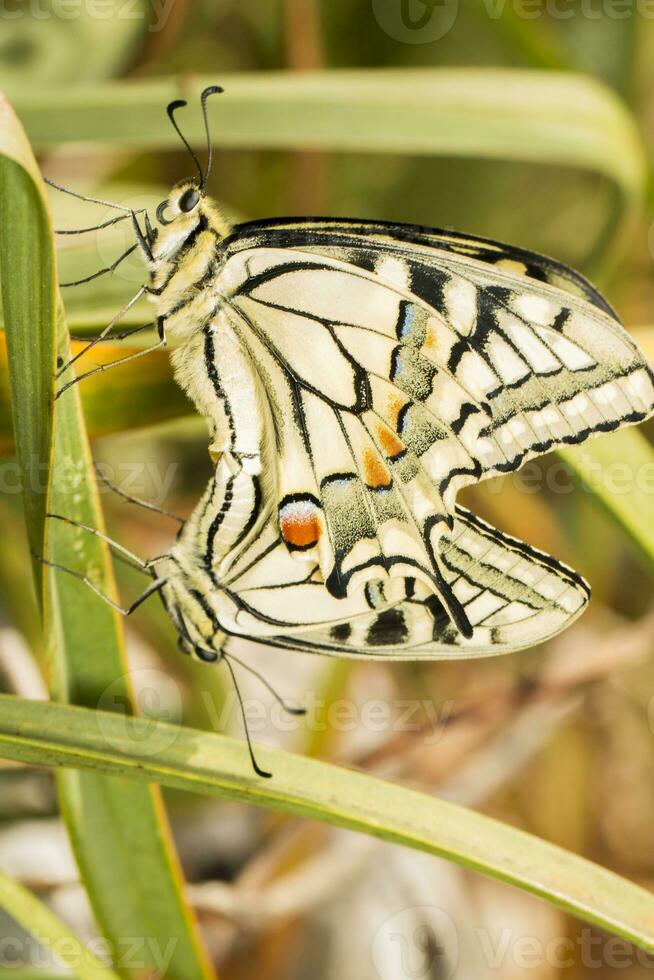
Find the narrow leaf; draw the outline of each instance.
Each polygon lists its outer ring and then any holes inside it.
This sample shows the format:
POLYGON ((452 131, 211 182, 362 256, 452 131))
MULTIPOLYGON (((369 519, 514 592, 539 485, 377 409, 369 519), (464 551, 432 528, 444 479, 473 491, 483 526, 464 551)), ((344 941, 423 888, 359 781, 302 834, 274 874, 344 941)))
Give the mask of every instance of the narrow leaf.
MULTIPOLYGON (((2 302, 9 362, 13 425, 21 474, 29 543, 33 553, 43 554, 46 500, 52 452, 52 417, 50 406, 52 399, 55 350, 55 301, 54 262, 48 214, 37 167, 23 131, 6 99, 0 93, 0 275, 2 282, 2 302)), ((41 567, 35 562, 36 583, 41 583, 41 567)))
POLYGON ((261 780, 253 774, 244 743, 224 736, 156 722, 149 722, 113 714, 51 704, 44 705, 0 695, 0 754, 8 759, 44 765, 78 767, 91 771, 117 773, 191 791, 249 803, 337 825, 434 854, 519 887, 654 952, 654 894, 589 861, 517 829, 457 805, 373 777, 281 751, 257 749, 261 763, 275 774, 271 780, 261 780))
MULTIPOLYGON (((18 882, 0 871, 0 906, 19 924, 36 939, 49 953, 72 971, 72 975, 80 980, 117 980, 117 975, 101 964, 96 958, 54 913, 18 882)), ((12 978, 16 971, 11 971, 12 978)))
POLYGON ((654 576, 654 450, 643 434, 636 429, 631 428, 597 439, 583 446, 560 451, 560 455, 592 497, 625 532, 650 574, 654 576))

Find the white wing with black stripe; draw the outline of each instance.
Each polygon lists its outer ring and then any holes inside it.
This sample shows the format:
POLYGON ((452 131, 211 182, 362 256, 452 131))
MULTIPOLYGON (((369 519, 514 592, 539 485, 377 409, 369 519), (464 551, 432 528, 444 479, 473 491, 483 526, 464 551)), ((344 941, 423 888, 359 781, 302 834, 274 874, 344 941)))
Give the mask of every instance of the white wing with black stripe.
POLYGON ((648 417, 654 406, 654 388, 649 367, 606 303, 582 277, 546 259, 472 239, 409 228, 358 223, 312 221, 245 225, 225 242, 219 288, 226 301, 221 311, 267 394, 277 451, 276 488, 280 534, 287 548, 299 558, 317 562, 329 590, 334 597, 351 596, 368 584, 408 578, 422 582, 444 605, 460 632, 469 636, 475 631, 464 603, 452 588, 444 556, 445 540, 454 527, 455 496, 462 487, 494 474, 514 470, 530 457, 648 417))
POLYGON ((338 655, 399 659, 460 658, 499 654, 540 643, 558 632, 584 610, 590 593, 588 586, 576 573, 547 555, 500 532, 457 505, 452 524, 441 541, 441 560, 445 581, 459 601, 472 628, 467 638, 454 626, 443 604, 424 583, 412 578, 377 581, 344 598, 336 598, 325 588, 319 568, 295 562, 281 539, 273 519, 242 549, 235 547, 227 564, 220 546, 214 554, 216 521, 223 513, 234 528, 240 521, 231 511, 231 482, 213 483, 174 548, 172 563, 167 569, 164 600, 190 651, 206 660, 217 659, 227 635, 243 636, 273 645, 338 655))

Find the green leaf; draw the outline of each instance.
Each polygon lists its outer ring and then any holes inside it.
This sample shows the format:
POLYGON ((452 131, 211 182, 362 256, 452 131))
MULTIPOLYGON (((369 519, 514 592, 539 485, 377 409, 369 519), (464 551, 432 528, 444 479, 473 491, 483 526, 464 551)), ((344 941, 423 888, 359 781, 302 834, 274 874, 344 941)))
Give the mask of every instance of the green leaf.
MULTIPOLYGON (((15 880, 0 871, 0 905, 14 920, 39 941, 50 954, 55 956, 72 971, 72 975, 83 980, 117 980, 116 974, 102 965, 89 950, 48 907, 41 902, 28 890, 15 880)), ((15 971, 11 970, 12 977, 15 971)))
POLYGON ((237 739, 166 724, 52 704, 40 704, 0 695, 0 755, 10 759, 43 765, 78 767, 93 771, 118 773, 198 793, 215 795, 330 823, 441 856, 542 897, 556 905, 654 952, 654 894, 588 861, 519 830, 454 804, 360 773, 280 751, 257 748, 261 763, 275 774, 271 780, 258 779, 252 771, 245 745, 237 739))
MULTIPOLYGON (((109 136, 119 144, 138 147, 179 148, 179 141, 165 114, 166 103, 181 96, 196 104, 196 112, 188 111, 184 121, 185 133, 197 145, 203 146, 204 134, 197 100, 204 85, 223 82, 228 92, 209 103, 213 135, 218 147, 315 148, 412 154, 443 154, 528 161, 581 168, 608 178, 619 188, 620 206, 611 219, 611 233, 626 229, 646 192, 647 160, 633 117, 609 88, 589 77, 575 73, 515 69, 441 68, 411 69, 342 70, 218 75, 179 82, 169 79, 107 83, 77 90, 44 88, 38 92, 18 90, 14 95, 31 138, 40 148, 83 140, 105 142, 109 136)), ((605 234, 602 243, 616 245, 620 236, 605 234)))
MULTIPOLYGON (((14 219, 9 236, 4 219, 1 241, 3 294, 17 451, 29 478, 33 471, 33 459, 52 461, 48 505, 50 510, 101 529, 102 525, 77 387, 58 400, 53 426, 51 392, 55 338, 54 246, 43 201, 40 179, 28 144, 7 103, 3 103, 3 150, 12 155, 8 161, 0 155, 4 174, 2 208, 14 219), (8 202, 4 195, 15 193, 18 197, 8 202), (54 430, 54 454, 49 440, 54 430)), ((94 774, 68 771, 59 775, 60 800, 80 871, 100 925, 117 950, 128 936, 148 937, 144 955, 146 970, 157 971, 157 957, 172 949, 171 974, 182 980, 198 980, 212 975, 187 904, 158 789, 94 774)), ((95 706, 101 700, 115 710, 132 710, 120 622, 114 612, 78 581, 51 568, 44 577, 44 631, 48 642, 51 692, 56 700, 95 706), (91 640, 99 644, 93 656, 88 655, 91 640)), ((110 596, 115 591, 107 551, 100 539, 56 521, 48 521, 47 549, 44 532, 45 493, 27 480, 25 513, 32 550, 67 568, 79 570, 110 596)), ((59 318, 58 354, 65 360, 70 356, 64 321, 59 318)), ((124 967, 124 976, 136 976, 134 969, 124 967)))
MULTIPOLYGON (((39 147, 71 142, 111 140, 136 146, 179 147, 179 140, 166 117, 165 105, 180 96, 197 103, 204 85, 222 81, 228 93, 209 104, 215 137, 222 146, 303 147, 308 145, 340 149, 411 153, 447 153, 562 163, 587 168, 641 191, 646 173, 645 156, 631 116, 609 89, 586 76, 573 73, 510 69, 331 70, 326 72, 233 74, 192 79, 180 85, 171 79, 107 83, 74 91, 44 90, 16 95, 16 101, 31 139, 39 147)), ((184 132, 198 144, 205 138, 200 114, 189 112, 184 132)))
MULTIPOLYGON (((49 406, 52 400, 55 353, 55 301, 54 262, 49 219, 40 177, 26 137, 8 102, 0 94, 0 276, 2 280, 2 298, 12 398, 12 415, 23 488, 23 495, 29 543, 33 553, 42 554, 45 531, 46 494, 52 457, 52 416, 49 406)), ((41 583, 41 566, 35 561, 36 582, 41 583)))
POLYGON ((654 576, 654 449, 638 429, 629 428, 592 441, 582 446, 558 451, 561 457, 574 473, 584 488, 591 493, 598 503, 625 532, 650 574, 654 576))

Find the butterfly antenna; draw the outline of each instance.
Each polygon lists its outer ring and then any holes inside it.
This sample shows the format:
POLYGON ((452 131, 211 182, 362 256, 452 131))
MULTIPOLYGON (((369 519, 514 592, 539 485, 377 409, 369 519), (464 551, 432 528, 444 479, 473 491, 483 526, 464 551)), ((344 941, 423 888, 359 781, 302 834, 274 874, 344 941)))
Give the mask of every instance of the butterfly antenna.
POLYGON ((250 757, 252 766, 257 775, 263 778, 272 778, 272 773, 262 769, 257 763, 249 733, 245 708, 232 665, 229 661, 223 657, 230 674, 237 696, 239 702, 248 750, 250 757))
POLYGON ((249 665, 233 654, 228 654, 223 651, 222 656, 232 660, 259 680, 260 683, 266 688, 285 711, 289 714, 295 716, 301 716, 306 714, 306 709, 290 706, 279 694, 266 679, 263 675, 249 665))
POLYGON ((207 109, 207 100, 211 95, 216 94, 223 93, 224 89, 218 85, 215 85, 205 88, 201 95, 201 101, 207 147, 207 162, 206 171, 201 186, 202 191, 207 183, 211 171, 212 161, 212 144, 207 109))
POLYGON ((99 204, 111 208, 125 212, 128 216, 133 213, 143 213, 146 209, 138 209, 136 210, 101 199, 89 196, 87 196, 67 188, 57 183, 48 177, 43 177, 44 181, 50 186, 59 191, 86 202, 99 204))
POLYGON ((173 114, 179 109, 187 105, 186 100, 175 100, 167 106, 167 114, 175 130, 190 154, 198 171, 200 180, 200 187, 204 187, 204 175, 199 161, 191 145, 182 132, 173 114))

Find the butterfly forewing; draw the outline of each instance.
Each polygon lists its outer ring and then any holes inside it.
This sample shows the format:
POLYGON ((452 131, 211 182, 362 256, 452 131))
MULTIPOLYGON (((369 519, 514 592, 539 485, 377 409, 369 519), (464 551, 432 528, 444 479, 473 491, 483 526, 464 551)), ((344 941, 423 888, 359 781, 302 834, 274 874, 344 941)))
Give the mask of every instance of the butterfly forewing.
POLYGON ((445 536, 451 532, 456 494, 464 486, 494 474, 514 470, 532 456, 647 417, 654 405, 654 389, 649 368, 602 298, 582 278, 549 260, 463 237, 393 226, 309 222, 246 226, 226 242, 224 271, 232 328, 266 387, 279 446, 276 483, 282 541, 288 549, 315 556, 332 595, 342 598, 381 578, 416 578, 441 599, 460 631, 474 628, 451 584, 444 556, 445 536))

